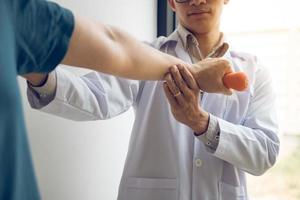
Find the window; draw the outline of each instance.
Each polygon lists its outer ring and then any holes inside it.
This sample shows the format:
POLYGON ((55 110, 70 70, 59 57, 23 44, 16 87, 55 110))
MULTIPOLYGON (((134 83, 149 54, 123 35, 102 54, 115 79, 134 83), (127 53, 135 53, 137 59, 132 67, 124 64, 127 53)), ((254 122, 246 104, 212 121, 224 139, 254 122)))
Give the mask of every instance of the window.
POLYGON ((173 31, 175 27, 176 20, 175 15, 168 5, 168 1, 164 0, 157 0, 157 8, 158 12, 157 21, 157 36, 166 36, 173 32, 173 31))
POLYGON ((227 35, 231 44, 237 49, 257 55, 259 60, 268 68, 272 75, 277 93, 277 106, 279 121, 281 142, 280 155, 278 161, 275 166, 264 175, 260 177, 255 177, 249 176, 248 181, 251 200, 279 200, 286 199, 293 200, 300 199, 300 184, 299 180, 300 176, 299 170, 300 164, 300 84, 300 47, 300 14, 299 10, 300 2, 296 0, 287 0, 283 1, 273 0, 240 0, 238 1, 231 1, 225 6, 222 24, 222 29, 227 35))

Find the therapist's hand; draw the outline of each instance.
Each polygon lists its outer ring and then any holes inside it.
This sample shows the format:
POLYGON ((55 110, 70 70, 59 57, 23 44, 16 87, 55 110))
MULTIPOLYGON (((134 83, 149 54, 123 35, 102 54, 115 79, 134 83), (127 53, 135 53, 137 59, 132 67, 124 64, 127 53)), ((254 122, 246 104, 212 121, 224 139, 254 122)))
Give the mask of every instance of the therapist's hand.
POLYGON ((226 95, 231 95, 232 91, 224 86, 223 81, 223 76, 228 73, 232 72, 232 68, 230 62, 227 60, 223 58, 209 58, 192 65, 193 66, 189 69, 195 79, 200 90, 202 90, 209 93, 222 93, 226 95))
POLYGON ((164 89, 167 98, 170 104, 172 112, 176 120, 188 126, 192 129, 197 133, 200 134, 206 131, 207 129, 209 118, 209 114, 202 109, 201 108, 199 103, 200 93, 199 89, 195 80, 192 75, 187 68, 180 65, 176 66, 170 67, 170 72, 165 76, 164 89))

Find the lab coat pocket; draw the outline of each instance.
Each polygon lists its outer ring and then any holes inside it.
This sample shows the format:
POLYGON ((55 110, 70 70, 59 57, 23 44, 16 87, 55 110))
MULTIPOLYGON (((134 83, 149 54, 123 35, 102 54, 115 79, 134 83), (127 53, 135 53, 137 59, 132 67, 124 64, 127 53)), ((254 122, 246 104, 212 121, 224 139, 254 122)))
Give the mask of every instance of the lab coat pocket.
POLYGON ((245 190, 244 186, 234 186, 223 182, 219 182, 219 200, 246 200, 246 197, 245 190))
POLYGON ((126 184, 125 200, 177 200, 177 180, 175 179, 170 179, 148 178, 137 178, 131 177, 127 179, 126 184))

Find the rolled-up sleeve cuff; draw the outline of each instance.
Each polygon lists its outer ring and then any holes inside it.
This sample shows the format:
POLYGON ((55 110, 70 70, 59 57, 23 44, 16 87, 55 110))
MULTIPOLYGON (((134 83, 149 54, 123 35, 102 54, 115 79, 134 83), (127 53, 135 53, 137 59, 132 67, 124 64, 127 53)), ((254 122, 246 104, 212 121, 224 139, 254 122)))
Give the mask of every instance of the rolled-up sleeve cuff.
POLYGON ((43 86, 39 87, 35 87, 31 86, 28 82, 27 92, 27 96, 30 106, 35 109, 40 109, 47 105, 52 101, 54 100, 56 93, 56 87, 57 83, 56 72, 54 71, 48 75, 48 78, 46 82, 43 86))
POLYGON ((49 73, 47 80, 44 85, 40 86, 41 87, 36 87, 32 86, 29 84, 27 85, 33 89, 43 97, 44 96, 50 96, 54 94, 55 94, 56 86, 56 75, 55 71, 51 71, 53 72, 49 73))
POLYGON ((232 142, 236 140, 235 133, 235 125, 231 123, 219 118, 218 121, 220 129, 220 141, 217 149, 214 153, 215 156, 219 158, 225 159, 228 158, 228 148, 232 142))
POLYGON ((208 152, 214 153, 218 147, 220 135, 220 130, 219 123, 217 117, 214 116, 210 114, 209 121, 209 123, 207 131, 199 136, 195 136, 203 142, 208 152))

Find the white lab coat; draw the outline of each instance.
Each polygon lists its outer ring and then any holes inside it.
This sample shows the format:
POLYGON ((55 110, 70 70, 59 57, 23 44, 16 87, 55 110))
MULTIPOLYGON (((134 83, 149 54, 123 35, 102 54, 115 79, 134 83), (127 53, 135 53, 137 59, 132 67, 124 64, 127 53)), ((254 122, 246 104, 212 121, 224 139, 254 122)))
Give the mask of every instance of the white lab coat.
MULTIPOLYGON (((248 199, 245 174, 261 175, 275 163, 279 149, 279 140, 277 134, 277 124, 274 104, 275 98, 270 77, 266 70, 257 64, 255 57, 247 54, 232 51, 228 51, 225 57, 229 59, 233 64, 235 71, 245 71, 250 79, 250 88, 244 92, 237 92, 230 96, 226 96, 219 94, 204 94, 201 105, 204 109, 218 118, 220 129, 219 145, 214 153, 208 152, 201 140, 193 135, 193 131, 188 127, 178 122, 174 119, 162 88, 162 82, 152 81, 140 81, 121 79, 95 72, 82 77, 76 77, 71 73, 62 69, 57 69, 57 87, 55 99, 40 110, 78 121, 108 119, 126 111, 133 106, 136 115, 124 170, 119 189, 118 200, 244 200, 248 199)), ((167 38, 160 38, 154 42, 153 47, 178 57, 190 63, 190 58, 184 49, 176 31, 167 38)), ((33 94, 29 92, 31 103, 40 101, 33 94)))

